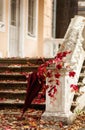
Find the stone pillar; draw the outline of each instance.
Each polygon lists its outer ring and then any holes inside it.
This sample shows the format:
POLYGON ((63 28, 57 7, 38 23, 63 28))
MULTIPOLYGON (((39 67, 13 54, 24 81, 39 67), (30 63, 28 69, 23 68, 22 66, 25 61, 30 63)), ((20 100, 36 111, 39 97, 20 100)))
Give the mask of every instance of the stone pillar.
MULTIPOLYGON (((48 94, 49 89, 47 89, 46 94, 46 109, 42 116, 42 120, 43 119, 50 121, 53 120, 51 121, 55 120, 53 121, 61 121, 67 124, 71 123, 75 118, 73 117, 75 117, 71 111, 70 110, 71 105, 74 93, 72 93, 70 87, 70 83, 74 81, 70 80, 69 81, 69 77, 64 75, 64 77, 63 75, 60 79, 60 84, 61 82, 60 86, 58 86, 54 83, 52 84, 56 85, 57 89, 57 92, 54 97, 50 97, 48 94)), ((55 70, 55 68, 52 69, 54 70, 52 70, 54 82, 55 82, 56 78, 54 78, 55 70)), ((49 80, 50 80, 48 77, 46 80, 46 84, 49 85, 48 79, 49 80)))

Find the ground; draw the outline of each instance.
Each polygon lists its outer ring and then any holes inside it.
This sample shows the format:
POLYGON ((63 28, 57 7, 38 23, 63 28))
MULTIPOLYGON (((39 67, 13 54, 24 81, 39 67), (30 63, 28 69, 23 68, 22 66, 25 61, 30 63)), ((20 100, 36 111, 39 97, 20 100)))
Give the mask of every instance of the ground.
POLYGON ((67 126, 65 125, 61 122, 55 122, 51 121, 49 122, 41 120, 40 118, 43 112, 44 111, 32 109, 28 109, 24 115, 22 119, 20 118, 22 111, 21 109, 2 109, 4 110, 0 110, 0 130, 85 130, 85 114, 84 112, 78 115, 76 120, 73 123, 73 124, 67 126))

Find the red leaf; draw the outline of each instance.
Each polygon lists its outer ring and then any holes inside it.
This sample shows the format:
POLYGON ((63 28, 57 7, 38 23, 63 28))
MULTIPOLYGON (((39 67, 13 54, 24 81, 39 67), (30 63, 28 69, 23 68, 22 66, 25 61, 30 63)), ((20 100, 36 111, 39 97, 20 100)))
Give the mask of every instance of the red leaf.
POLYGON ((50 70, 48 71, 46 76, 49 78, 52 77, 52 71, 50 70))
POLYGON ((60 129, 61 128, 63 127, 63 123, 61 122, 59 122, 60 129))
POLYGON ((59 78, 61 75, 58 73, 56 73, 55 76, 55 78, 59 78))
POLYGON ((73 84, 70 85, 70 86, 73 90, 73 91, 77 92, 78 90, 78 86, 73 84))
POLYGON ((76 73, 74 71, 70 71, 69 74, 70 77, 74 77, 76 73))
POLYGON ((60 85, 60 81, 58 80, 56 80, 56 84, 59 85, 60 85))

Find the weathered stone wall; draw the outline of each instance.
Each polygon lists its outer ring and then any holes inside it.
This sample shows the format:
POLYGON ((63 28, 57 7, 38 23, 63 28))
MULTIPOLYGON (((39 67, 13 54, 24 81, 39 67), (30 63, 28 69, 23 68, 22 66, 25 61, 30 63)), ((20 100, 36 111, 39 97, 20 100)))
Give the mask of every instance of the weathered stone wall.
POLYGON ((44 0, 44 15, 43 13, 44 17, 44 38, 48 38, 52 37, 52 0, 44 0))

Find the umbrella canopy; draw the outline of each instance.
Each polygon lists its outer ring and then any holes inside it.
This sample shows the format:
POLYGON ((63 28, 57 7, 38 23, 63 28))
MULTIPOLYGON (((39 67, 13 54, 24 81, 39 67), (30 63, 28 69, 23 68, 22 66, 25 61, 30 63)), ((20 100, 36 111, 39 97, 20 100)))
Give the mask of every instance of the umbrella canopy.
POLYGON ((33 100, 38 94, 38 93, 41 89, 43 85, 42 84, 39 79, 37 75, 37 72, 34 72, 30 74, 28 78, 27 90, 26 97, 23 110, 23 115, 25 112, 30 106, 33 100))

